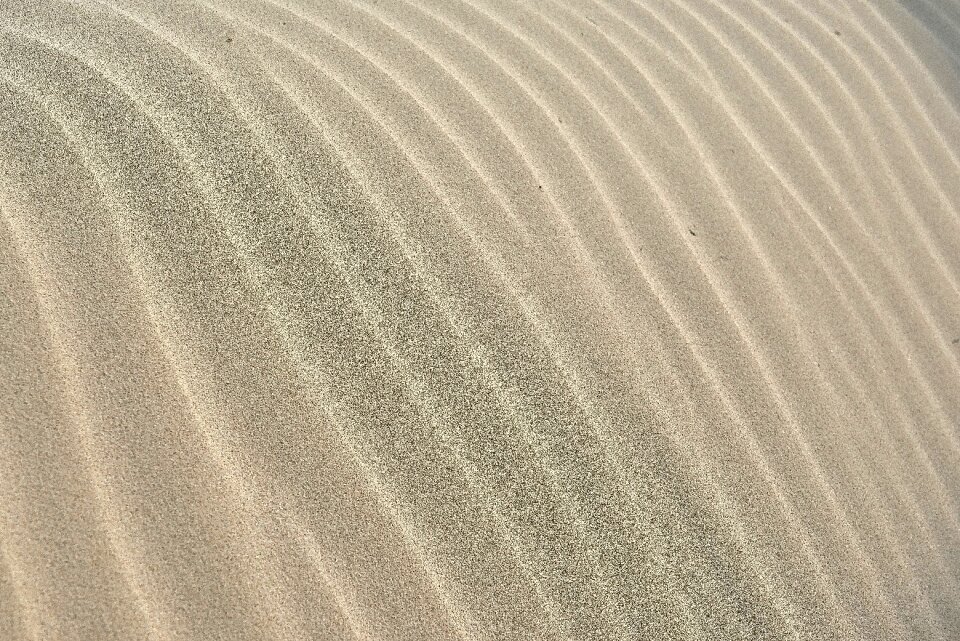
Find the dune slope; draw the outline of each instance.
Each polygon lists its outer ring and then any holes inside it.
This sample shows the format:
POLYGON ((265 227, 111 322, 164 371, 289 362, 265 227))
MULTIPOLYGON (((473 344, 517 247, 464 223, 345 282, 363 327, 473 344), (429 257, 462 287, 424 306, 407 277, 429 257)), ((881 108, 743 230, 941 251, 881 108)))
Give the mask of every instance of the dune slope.
POLYGON ((960 7, 946 0, 739 0, 544 0, 540 2, 360 0, 0 0, 0 638, 18 639, 956 639, 960 622, 960 7))

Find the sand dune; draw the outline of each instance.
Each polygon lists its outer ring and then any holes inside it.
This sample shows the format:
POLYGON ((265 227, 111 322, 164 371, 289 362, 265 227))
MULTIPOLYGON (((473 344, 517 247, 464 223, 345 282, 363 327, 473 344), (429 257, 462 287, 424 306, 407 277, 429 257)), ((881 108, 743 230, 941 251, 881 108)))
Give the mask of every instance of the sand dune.
POLYGON ((957 639, 960 623, 960 5, 946 0, 758 0, 328 1, 308 0, 0 0, 0 639, 957 639))

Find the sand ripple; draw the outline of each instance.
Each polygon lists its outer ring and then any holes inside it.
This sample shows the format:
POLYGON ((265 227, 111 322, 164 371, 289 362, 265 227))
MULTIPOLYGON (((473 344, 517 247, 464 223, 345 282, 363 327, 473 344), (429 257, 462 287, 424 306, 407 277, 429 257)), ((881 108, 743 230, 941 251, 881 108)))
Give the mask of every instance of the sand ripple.
POLYGON ((574 0, 504 3, 482 0, 179 0, 0 0, 0 637, 7 639, 952 639, 960 632, 960 8, 947 1, 574 0))

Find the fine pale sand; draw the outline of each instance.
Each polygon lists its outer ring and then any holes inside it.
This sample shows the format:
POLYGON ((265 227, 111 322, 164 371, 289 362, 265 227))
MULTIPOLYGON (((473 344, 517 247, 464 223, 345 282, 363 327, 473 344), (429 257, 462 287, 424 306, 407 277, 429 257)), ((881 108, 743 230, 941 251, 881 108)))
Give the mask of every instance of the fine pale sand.
POLYGON ((960 7, 955 0, 547 0, 505 3, 492 0, 0 0, 0 640, 243 639, 925 639, 960 639, 960 7))

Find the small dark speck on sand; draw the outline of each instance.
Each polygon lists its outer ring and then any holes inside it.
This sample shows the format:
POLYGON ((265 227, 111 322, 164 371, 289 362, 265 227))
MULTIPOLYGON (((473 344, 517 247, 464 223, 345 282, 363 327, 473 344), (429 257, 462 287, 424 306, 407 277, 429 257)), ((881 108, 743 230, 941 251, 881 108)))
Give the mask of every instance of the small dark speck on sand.
POLYGON ((841 34, 841 32, 839 30, 835 30, 834 33, 836 36, 840 36, 841 34))
POLYGON ((693 236, 694 236, 698 235, 691 229, 688 229, 689 233, 693 236))
POLYGON ((960 344, 960 337, 956 338, 955 337, 952 341, 952 344, 960 344))
POLYGON ((544 189, 542 187, 542 185, 538 185, 538 189, 540 190, 544 189))
POLYGON ((226 40, 227 43, 232 43, 233 40, 232 37, 227 37, 226 40))

